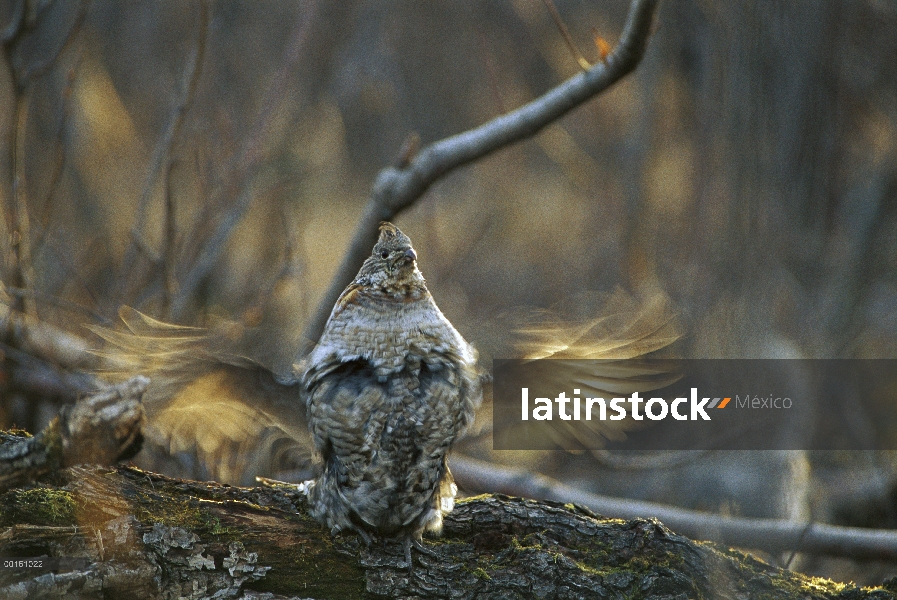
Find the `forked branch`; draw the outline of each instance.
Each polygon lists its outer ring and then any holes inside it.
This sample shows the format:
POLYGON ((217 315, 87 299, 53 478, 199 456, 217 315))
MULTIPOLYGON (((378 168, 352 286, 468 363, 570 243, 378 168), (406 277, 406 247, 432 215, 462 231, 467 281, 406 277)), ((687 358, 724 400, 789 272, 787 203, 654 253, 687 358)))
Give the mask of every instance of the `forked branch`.
POLYGON ((573 109, 607 89, 635 69, 643 57, 652 28, 657 0, 633 0, 619 44, 603 61, 572 77, 535 100, 509 113, 500 116, 476 128, 439 141, 425 147, 405 165, 385 168, 379 173, 346 255, 304 333, 308 342, 317 340, 340 293, 351 280, 376 241, 378 222, 393 218, 416 201, 437 180, 452 170, 481 158, 499 149, 532 136, 573 109))

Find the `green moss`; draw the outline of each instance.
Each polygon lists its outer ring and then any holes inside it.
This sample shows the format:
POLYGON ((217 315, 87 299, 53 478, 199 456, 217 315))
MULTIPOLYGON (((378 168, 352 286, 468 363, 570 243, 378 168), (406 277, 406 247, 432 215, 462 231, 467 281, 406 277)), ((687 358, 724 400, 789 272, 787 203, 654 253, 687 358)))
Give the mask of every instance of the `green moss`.
POLYGON ((511 540, 511 546, 515 551, 532 550, 541 551, 544 549, 537 539, 534 543, 528 543, 528 539, 534 536, 536 534, 529 534, 524 536, 522 540, 515 536, 511 540))
POLYGON ((222 525, 220 519, 213 515, 208 514, 204 511, 200 511, 200 517, 203 522, 202 529, 214 536, 237 540, 240 533, 238 529, 222 525))
POLYGON ((70 492, 51 488, 14 489, 0 497, 0 525, 7 526, 15 524, 24 524, 54 526, 74 525, 77 507, 74 497, 70 492))
POLYGON ((763 577, 767 582, 768 592, 754 595, 760 600, 776 600, 786 597, 805 597, 809 593, 823 595, 835 596, 856 588, 853 584, 840 583, 827 579, 805 575, 791 571, 775 569, 751 555, 729 548, 723 548, 709 542, 696 542, 696 544, 710 548, 712 552, 717 552, 734 561, 742 571, 759 574, 755 577, 763 577))
POLYGON ((478 501, 487 500, 492 498, 495 496, 492 494, 482 494, 478 495, 457 499, 456 498, 455 505, 478 501))
POLYGON ((201 535, 206 534, 220 538, 226 541, 239 541, 241 537, 238 529, 224 525, 218 517, 203 509, 200 502, 191 498, 182 500, 167 496, 138 493, 134 498, 134 516, 144 524, 159 523, 172 527, 180 527, 201 535))
POLYGON ((484 567, 478 567, 472 568, 462 567, 464 571, 470 573, 478 579, 485 581, 489 581, 492 579, 484 567))
POLYGON ((137 502, 134 511, 135 517, 144 524, 159 523, 167 526, 176 527, 192 530, 202 527, 205 523, 197 504, 190 500, 176 500, 170 497, 138 493, 135 498, 137 502))
POLYGON ((0 442, 3 442, 2 436, 8 436, 16 438, 25 438, 25 439, 33 437, 31 433, 23 429, 19 428, 12 428, 8 430, 0 430, 0 442))
POLYGON ((576 566, 582 571, 590 575, 604 575, 608 574, 608 571, 604 569, 597 569, 586 564, 580 561, 573 561, 576 566))

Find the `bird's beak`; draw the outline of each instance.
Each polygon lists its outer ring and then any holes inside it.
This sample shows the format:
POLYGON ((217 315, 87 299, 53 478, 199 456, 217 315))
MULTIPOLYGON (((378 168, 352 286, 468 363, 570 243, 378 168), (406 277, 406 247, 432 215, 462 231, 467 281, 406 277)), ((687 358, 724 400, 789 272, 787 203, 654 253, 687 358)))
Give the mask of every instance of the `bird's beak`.
POLYGON ((410 261, 414 261, 417 259, 417 255, 414 249, 412 248, 408 248, 404 253, 404 257, 410 261))

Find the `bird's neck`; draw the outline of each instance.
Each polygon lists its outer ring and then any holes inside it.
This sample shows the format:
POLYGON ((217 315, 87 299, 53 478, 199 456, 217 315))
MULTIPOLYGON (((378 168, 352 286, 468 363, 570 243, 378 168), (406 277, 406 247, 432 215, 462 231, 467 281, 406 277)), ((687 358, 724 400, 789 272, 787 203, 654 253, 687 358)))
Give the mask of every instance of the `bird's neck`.
POLYGON ((361 277, 355 281, 353 286, 358 293, 369 298, 388 301, 411 302, 428 298, 429 294, 423 276, 416 269, 403 273, 390 276, 381 273, 377 273, 361 277))
POLYGON ((358 291, 361 295, 376 300, 391 302, 410 303, 429 298, 429 293, 426 287, 412 282, 391 282, 376 286, 369 286, 358 291))

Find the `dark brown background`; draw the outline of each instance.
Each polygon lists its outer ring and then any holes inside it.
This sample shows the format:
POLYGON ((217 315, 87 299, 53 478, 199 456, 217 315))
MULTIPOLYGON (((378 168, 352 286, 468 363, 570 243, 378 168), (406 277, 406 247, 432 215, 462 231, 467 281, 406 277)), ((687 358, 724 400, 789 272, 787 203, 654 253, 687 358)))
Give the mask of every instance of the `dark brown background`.
MULTIPOLYGON (((220 314, 268 329, 263 352, 288 365, 306 322, 340 261, 374 176, 395 159, 411 131, 428 143, 474 126, 537 96, 579 70, 543 4, 535 0, 487 2, 141 2, 9 1, 0 6, 0 34, 5 36, 0 77, 0 191, 5 220, 0 242, 0 280, 9 287, 0 300, 83 336, 83 323, 113 324, 121 304, 167 320, 194 325, 220 314), (22 234, 18 261, 13 250, 13 229, 22 234)), ((419 250, 420 266, 440 307, 488 361, 501 338, 488 323, 512 306, 546 306, 585 290, 661 290, 673 299, 686 334, 677 351, 688 357, 896 357, 897 345, 897 8, 889 1, 780 3, 771 0, 731 2, 663 1, 647 56, 634 75, 530 140, 447 176, 397 220, 419 250)), ((558 9, 584 55, 596 59, 591 29, 614 44, 627 10, 627 3, 557 0, 558 9)), ((6 383, 0 396, 0 423, 39 428, 56 409, 56 398, 23 395, 6 383)), ((587 457, 519 457, 512 460, 590 485, 599 479, 587 457)), ((836 488, 845 486, 845 475, 889 489, 890 461, 878 457, 835 470, 836 488)), ((771 480, 774 491, 791 480, 771 480)))

